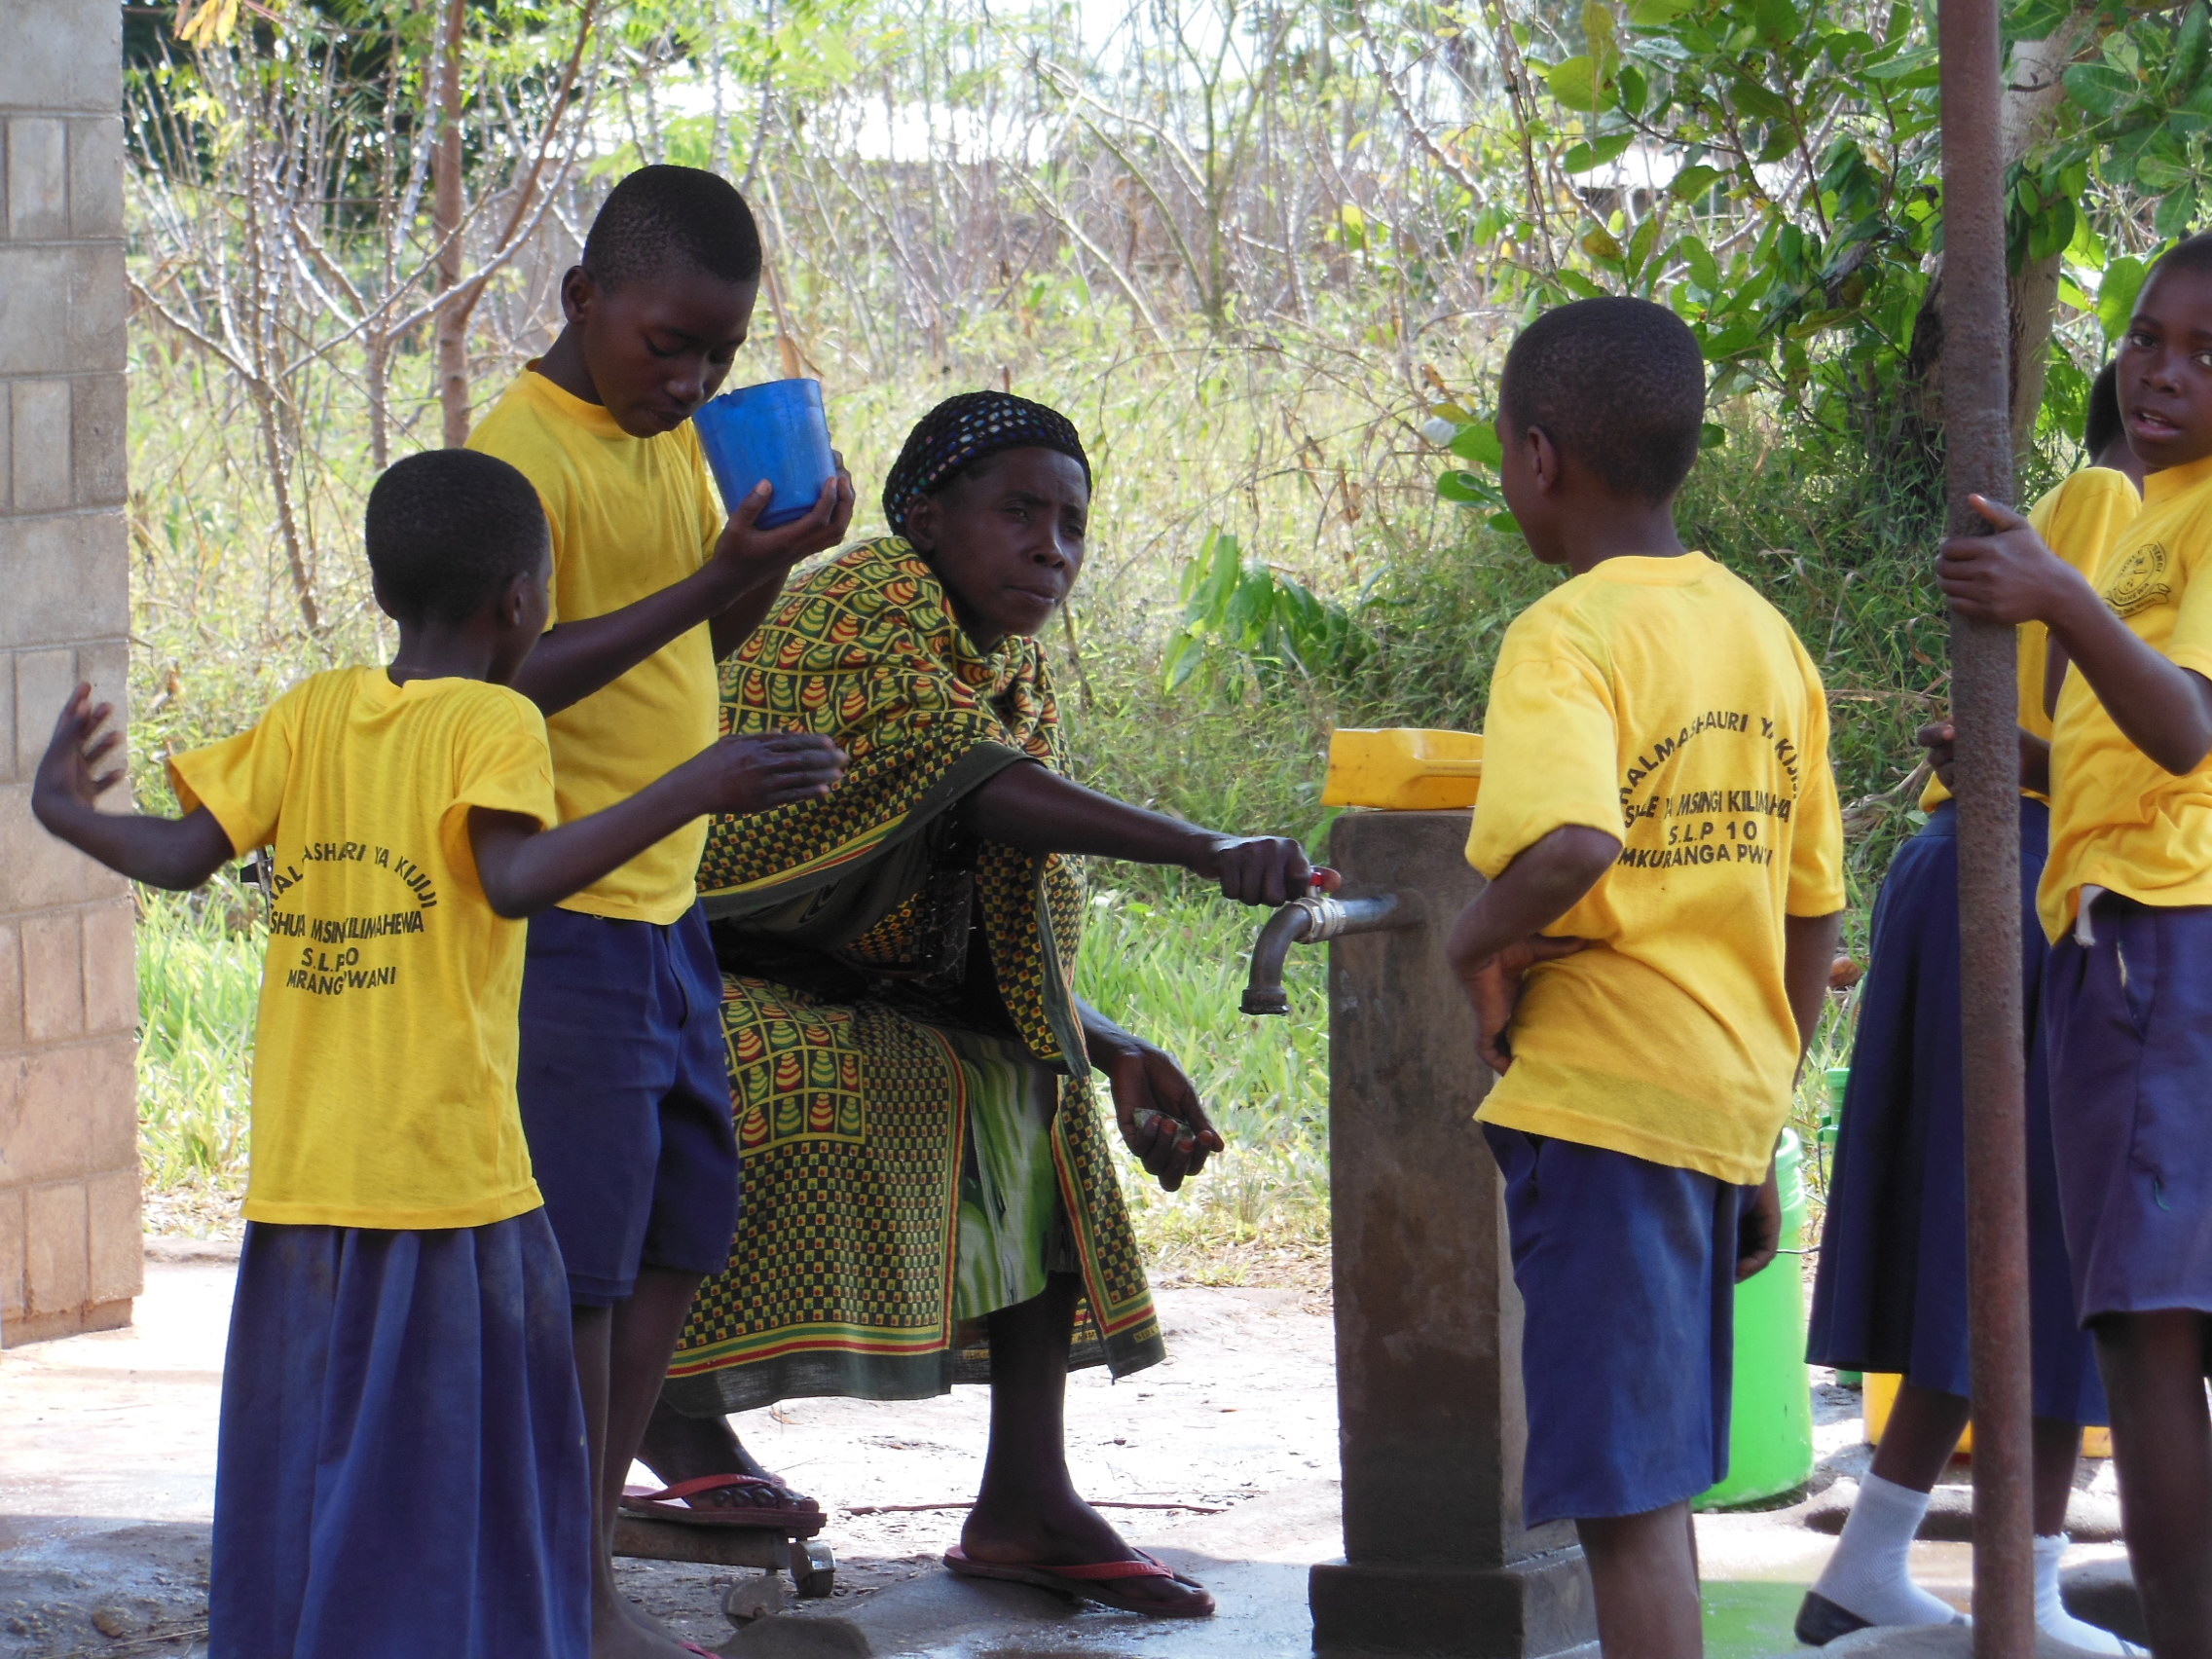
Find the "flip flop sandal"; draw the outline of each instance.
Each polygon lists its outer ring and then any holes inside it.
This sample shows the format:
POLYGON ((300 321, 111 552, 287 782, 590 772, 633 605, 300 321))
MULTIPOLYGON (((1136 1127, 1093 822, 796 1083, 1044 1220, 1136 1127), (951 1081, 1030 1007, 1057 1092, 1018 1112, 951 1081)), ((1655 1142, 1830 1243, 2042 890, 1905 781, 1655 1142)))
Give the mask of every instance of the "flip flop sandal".
POLYGON ((826 1526, 826 1515, 812 1497, 796 1501, 758 1501, 755 1494, 780 1493, 789 1491, 770 1479, 741 1474, 702 1476, 659 1490, 626 1486, 619 1511, 626 1516, 696 1526, 770 1530, 794 1538, 812 1537, 826 1526), (696 1504, 691 1500, 717 1492, 732 1493, 735 1500, 724 1504, 696 1504))
POLYGON ((943 1565, 957 1576, 1029 1584, 1119 1609, 1155 1617, 1208 1618, 1216 1611, 1209 1596, 1201 1606, 1194 1603, 1161 1604, 1132 1599, 1120 1591, 1117 1586, 1137 1579, 1163 1578, 1202 1592, 1203 1585, 1139 1549, 1135 1559, 1095 1564, 1056 1566, 985 1563, 971 1558, 956 1545, 942 1556, 943 1565))
MULTIPOLYGON (((1871 1622, 1815 1591, 1807 1590, 1793 1628, 1796 1639, 1807 1646, 1822 1647, 1843 1637, 1871 1627, 1871 1622)), ((1970 1627, 1972 1622, 1966 1615, 1954 1612, 1949 1622, 1952 1627, 1970 1627)))

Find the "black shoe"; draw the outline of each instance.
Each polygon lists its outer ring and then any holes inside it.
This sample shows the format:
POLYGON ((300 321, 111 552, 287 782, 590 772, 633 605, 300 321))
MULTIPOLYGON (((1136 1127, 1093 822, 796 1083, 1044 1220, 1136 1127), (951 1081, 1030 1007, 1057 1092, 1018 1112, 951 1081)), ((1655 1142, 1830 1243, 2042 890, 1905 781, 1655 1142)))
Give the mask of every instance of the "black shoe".
POLYGON ((1842 1637, 1870 1627, 1870 1621, 1851 1612, 1816 1591, 1808 1590, 1801 1605, 1793 1628, 1796 1640, 1809 1646, 1823 1646, 1842 1637))

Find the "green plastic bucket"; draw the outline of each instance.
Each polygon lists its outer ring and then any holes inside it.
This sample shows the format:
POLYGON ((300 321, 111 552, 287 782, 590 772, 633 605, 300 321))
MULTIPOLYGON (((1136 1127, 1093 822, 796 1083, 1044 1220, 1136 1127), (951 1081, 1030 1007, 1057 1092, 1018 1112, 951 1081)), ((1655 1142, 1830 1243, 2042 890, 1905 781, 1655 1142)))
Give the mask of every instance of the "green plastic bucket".
POLYGON ((1806 1204, 1801 1144, 1794 1131, 1785 1131, 1776 1161, 1782 1210, 1781 1253, 1765 1270, 1736 1286, 1734 1382, 1728 1476, 1693 1502, 1700 1509, 1747 1505, 1790 1491, 1809 1480, 1814 1464, 1810 1378, 1805 1356, 1806 1327, 1802 1273, 1806 1204))

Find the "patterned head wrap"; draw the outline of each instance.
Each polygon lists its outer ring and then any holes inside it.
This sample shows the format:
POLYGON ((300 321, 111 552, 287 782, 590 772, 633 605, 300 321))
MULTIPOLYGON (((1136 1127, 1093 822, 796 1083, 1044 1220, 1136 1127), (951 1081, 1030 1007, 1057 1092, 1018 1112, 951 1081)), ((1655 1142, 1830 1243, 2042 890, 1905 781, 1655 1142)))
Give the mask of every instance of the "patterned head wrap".
POLYGON ((893 534, 904 535, 906 512, 915 500, 941 488, 959 471, 988 456, 1015 448, 1045 448, 1066 455, 1082 465, 1088 488, 1091 480, 1088 461, 1074 424, 1055 409, 1005 392, 984 390, 956 395, 937 405, 913 427, 886 480, 881 504, 893 534))

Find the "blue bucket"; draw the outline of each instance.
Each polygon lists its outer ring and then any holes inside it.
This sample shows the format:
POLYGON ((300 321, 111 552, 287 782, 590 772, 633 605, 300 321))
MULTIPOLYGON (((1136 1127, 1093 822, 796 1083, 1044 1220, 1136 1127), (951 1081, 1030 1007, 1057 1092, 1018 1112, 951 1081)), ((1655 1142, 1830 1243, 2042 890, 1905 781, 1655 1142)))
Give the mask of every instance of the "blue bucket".
POLYGON ((710 400, 693 417, 699 439, 726 507, 732 513, 763 479, 771 485, 771 499, 756 522, 760 529, 773 529, 802 518, 813 509, 836 473, 820 382, 812 379, 785 379, 734 389, 710 400))

